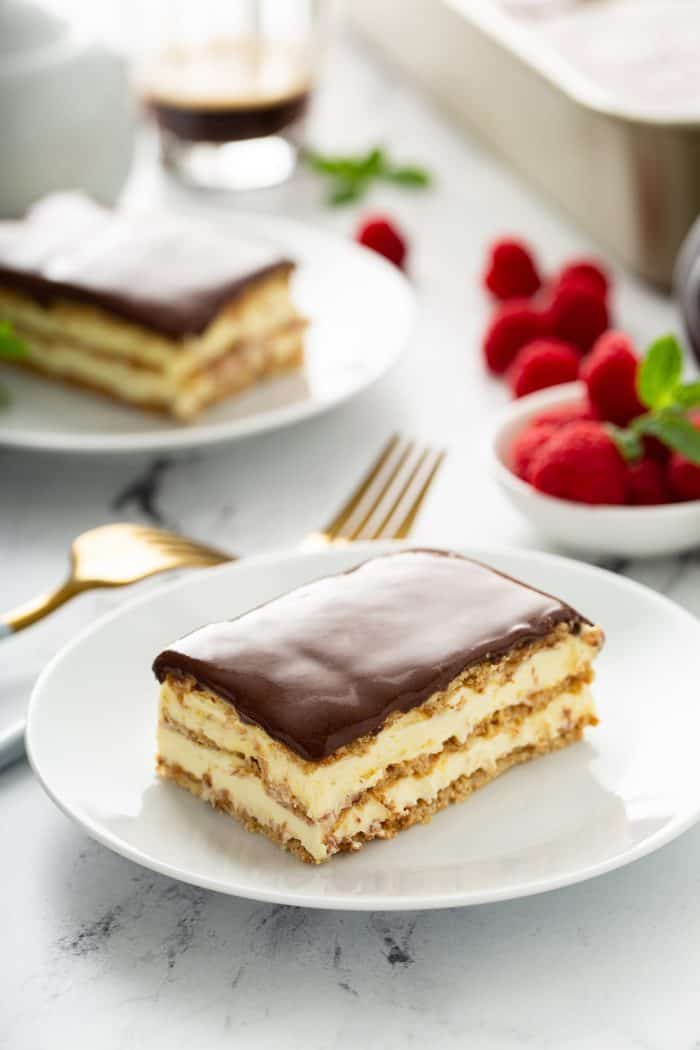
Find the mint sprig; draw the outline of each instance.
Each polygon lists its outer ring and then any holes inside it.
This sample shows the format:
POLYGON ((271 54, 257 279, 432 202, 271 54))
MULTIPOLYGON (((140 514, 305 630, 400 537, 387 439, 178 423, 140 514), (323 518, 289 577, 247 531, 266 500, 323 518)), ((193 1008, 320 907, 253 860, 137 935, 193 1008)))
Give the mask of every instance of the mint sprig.
POLYGON ((627 460, 639 459, 643 454, 643 436, 655 437, 673 450, 680 453, 696 465, 700 465, 700 431, 687 414, 690 409, 700 406, 700 381, 682 382, 683 353, 677 339, 672 335, 665 335, 653 342, 648 349, 639 368, 637 378, 637 391, 640 401, 649 410, 635 419, 625 428, 610 426, 610 432, 622 456, 627 460))
POLYGON ((700 405, 700 381, 694 381, 688 383, 679 385, 676 389, 674 395, 674 402, 679 408, 689 409, 700 405))
POLYGON ((680 384, 682 369, 682 351, 674 336, 666 335, 653 342, 647 351, 638 372, 637 382, 638 394, 642 403, 650 409, 661 409, 673 403, 676 390, 680 384))
POLYGON ((686 416, 674 410, 670 410, 657 414, 640 417, 639 424, 639 430, 642 434, 657 438, 673 450, 678 452, 695 464, 700 466, 700 432, 686 416))
POLYGON ((399 165, 392 162, 383 148, 375 147, 366 153, 355 155, 327 155, 312 151, 305 151, 304 158, 310 169, 328 180, 327 203, 333 207, 357 201, 363 198, 374 182, 382 181, 408 188, 424 188, 430 185, 431 177, 427 170, 415 164, 399 165))
MULTIPOLYGON (((9 322, 5 321, 0 321, 0 359, 5 359, 10 360, 23 358, 26 354, 26 345, 22 339, 15 334, 9 322)), ((5 387, 0 385, 0 409, 6 407, 10 401, 10 396, 5 387)))
POLYGON ((608 424, 607 428, 615 443, 622 457, 628 461, 633 461, 639 458, 643 455, 643 447, 641 436, 631 428, 622 428, 612 424, 608 424))
POLYGON ((0 321, 0 358, 15 359, 24 357, 26 353, 26 346, 23 340, 15 334, 9 322, 5 321, 0 321))

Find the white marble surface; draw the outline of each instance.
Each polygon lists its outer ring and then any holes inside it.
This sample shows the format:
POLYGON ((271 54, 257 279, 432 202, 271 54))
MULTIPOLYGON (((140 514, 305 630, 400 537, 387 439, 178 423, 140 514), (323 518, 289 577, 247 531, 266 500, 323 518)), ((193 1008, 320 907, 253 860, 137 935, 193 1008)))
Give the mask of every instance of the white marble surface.
MULTIPOLYGON (((426 1043, 450 1049, 692 1050, 700 1048, 700 827, 645 861, 587 884, 521 902, 439 913, 372 915, 324 913, 246 903, 176 884, 116 857, 76 830, 44 796, 25 764, 0 774, 0 816, 4 845, 0 870, 0 1048, 11 1050, 235 1048, 401 1047, 426 1043)), ((482 438, 489 413, 506 400, 504 389, 484 377, 476 347, 486 311, 475 280, 485 243, 500 230, 520 230, 540 246, 548 264, 593 247, 385 69, 355 41, 340 46, 314 122, 319 144, 352 148, 383 140, 400 155, 429 162, 438 181, 426 195, 376 193, 370 205, 396 214, 412 239, 412 274, 421 302, 419 329, 401 366, 371 392, 327 418, 284 432, 183 458, 70 458, 0 453, 0 553, 2 606, 10 606, 59 578, 71 537, 90 525, 120 519, 157 520, 243 553, 292 544, 324 519, 392 429, 448 445, 449 461, 415 531, 417 541, 547 546, 505 503, 481 470, 482 438)), ((49 621, 4 644, 0 664, 0 719, 22 711, 33 681, 47 658, 81 626, 127 595, 86 595, 49 621)), ((612 562, 611 568, 648 583, 700 614, 700 558, 692 556, 652 562, 612 562)), ((301 176, 290 186, 246 199, 243 206, 274 209, 346 232, 356 223, 355 211, 328 213, 319 207, 317 184, 301 176)), ((670 304, 619 273, 618 315, 641 341, 674 325, 670 304)), ((131 184, 131 199, 177 203, 181 198, 145 166, 131 184)))

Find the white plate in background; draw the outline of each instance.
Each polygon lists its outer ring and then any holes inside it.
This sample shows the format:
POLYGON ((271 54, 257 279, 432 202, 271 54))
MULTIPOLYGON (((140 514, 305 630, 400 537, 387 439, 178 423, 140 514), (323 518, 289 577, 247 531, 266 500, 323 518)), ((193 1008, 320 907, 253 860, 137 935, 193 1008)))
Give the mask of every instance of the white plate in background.
POLYGON ((10 404, 0 411, 0 445, 47 451, 105 453, 171 450, 216 444, 301 421, 327 410, 365 389, 389 370, 405 347, 413 326, 415 309, 413 292, 403 274, 379 255, 352 242, 296 222, 272 216, 237 213, 219 220, 219 228, 270 242, 299 264, 291 285, 296 305, 310 323, 306 340, 306 361, 302 370, 264 382, 203 412, 193 423, 185 424, 112 401, 101 394, 71 388, 57 381, 0 364, 0 383, 10 391, 10 404))
POLYGON ((517 898, 574 883, 625 865, 671 841, 700 817, 700 765, 697 760, 700 714, 695 677, 688 673, 688 655, 700 648, 700 622, 667 599, 633 581, 585 564, 537 552, 485 550, 465 552, 557 595, 603 625, 607 635, 594 690, 601 725, 587 731, 585 741, 512 770, 467 800, 436 815, 430 825, 414 827, 389 842, 372 842, 356 854, 341 855, 320 866, 307 865, 153 773, 158 689, 150 668, 154 656, 174 639, 205 622, 232 617, 309 580, 348 568, 392 544, 358 545, 318 552, 265 555, 190 575, 145 596, 97 622, 54 658, 39 679, 29 705, 27 751, 40 782, 59 807, 98 841, 139 864, 185 882, 250 899, 329 909, 378 910, 429 909, 517 898))

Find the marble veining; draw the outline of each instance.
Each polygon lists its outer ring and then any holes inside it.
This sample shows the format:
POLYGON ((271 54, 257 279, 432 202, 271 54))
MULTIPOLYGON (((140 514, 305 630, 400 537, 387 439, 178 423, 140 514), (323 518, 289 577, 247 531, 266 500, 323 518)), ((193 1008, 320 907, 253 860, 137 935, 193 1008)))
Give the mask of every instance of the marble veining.
MULTIPOLYGON (((589 883, 526 900, 461 910, 414 914, 325 913, 237 900, 185 886, 133 865, 87 838, 55 809, 23 764, 0 775, 0 825, 4 833, 0 903, 0 1049, 5 1050, 192 1050, 278 1050, 404 1049, 411 1045, 481 1050, 700 1050, 697 980, 700 963, 700 827, 648 859, 589 883)), ((448 446, 449 460, 414 533, 417 543, 547 546, 506 504, 479 467, 479 449, 488 415, 506 401, 503 388, 484 377, 477 346, 486 311, 476 281, 485 242, 509 229, 531 236, 552 268, 567 255, 596 252, 589 243, 398 78, 352 37, 345 37, 331 58, 331 73, 313 119, 314 140, 325 147, 350 150, 383 141, 400 157, 425 161, 435 173, 435 190, 419 196, 378 188, 365 207, 394 214, 412 240, 411 276, 422 300, 418 330, 402 365, 376 387, 335 413, 299 427, 185 457, 69 458, 0 451, 0 563, 3 567, 2 603, 11 606, 60 578, 72 536, 93 524, 128 518, 164 523, 241 554, 292 545, 326 519, 393 428, 448 446)), ((17 717, 44 662, 84 625, 125 599, 123 591, 83 595, 47 622, 1 645, 0 719, 17 717)), ((603 559, 605 567, 657 588, 700 615, 700 550, 678 558, 638 561, 603 559)), ((290 185, 244 198, 243 207, 274 210, 348 234, 361 209, 324 211, 317 182, 301 173, 290 185)), ((640 342, 677 325, 669 302, 620 273, 615 311, 640 342)), ((190 207, 190 199, 155 173, 146 147, 127 193, 128 203, 190 207)))
POLYGON ((160 496, 166 474, 173 464, 172 460, 165 457, 160 457, 153 460, 146 469, 125 485, 112 500, 111 505, 112 510, 116 512, 131 511, 135 509, 140 515, 156 525, 166 525, 166 519, 163 511, 160 506, 160 496))

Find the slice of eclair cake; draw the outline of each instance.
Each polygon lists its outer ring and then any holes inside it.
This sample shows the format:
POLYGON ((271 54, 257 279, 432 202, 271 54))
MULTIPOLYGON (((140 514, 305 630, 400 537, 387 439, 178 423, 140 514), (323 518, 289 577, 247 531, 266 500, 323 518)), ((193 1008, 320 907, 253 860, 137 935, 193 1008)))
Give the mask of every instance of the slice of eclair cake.
POLYGON ((305 322, 295 309, 289 288, 295 264, 268 244, 176 216, 130 214, 106 209, 77 193, 57 193, 35 204, 22 221, 0 221, 0 320, 9 321, 26 346, 26 354, 12 363, 141 408, 166 413, 187 422, 203 409, 240 392, 268 376, 302 366, 305 322))
POLYGON ((321 863, 340 851, 355 850, 373 838, 388 838, 459 800, 512 766, 579 741, 585 727, 597 722, 590 690, 592 662, 603 642, 603 631, 561 601, 476 562, 445 551, 407 550, 369 560, 350 572, 318 580, 235 619, 199 629, 158 655, 153 669, 161 685, 158 742, 158 772, 279 843, 305 861, 321 863))

